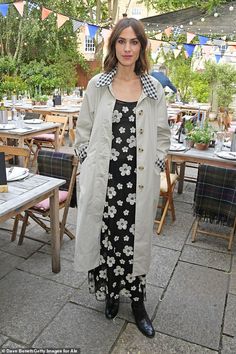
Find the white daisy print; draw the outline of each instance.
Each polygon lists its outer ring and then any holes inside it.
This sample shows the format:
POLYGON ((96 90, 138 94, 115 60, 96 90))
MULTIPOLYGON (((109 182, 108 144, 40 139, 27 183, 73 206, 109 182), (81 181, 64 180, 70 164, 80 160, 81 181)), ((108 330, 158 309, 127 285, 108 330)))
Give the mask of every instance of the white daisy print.
POLYGON ((132 286, 131 289, 133 291, 137 290, 136 289, 136 286, 132 286))
POLYGON ((126 197, 126 202, 131 203, 129 204, 134 205, 136 201, 136 194, 134 193, 129 193, 127 199, 126 197))
POLYGON ((104 292, 102 292, 98 290, 96 293, 96 296, 98 300, 105 300, 105 296, 104 292))
POLYGON ((123 112, 126 113, 130 110, 129 109, 127 106, 123 106, 122 109, 123 112))
POLYGON ((126 278, 129 283, 132 283, 135 279, 135 277, 130 274, 127 274, 126 278))
POLYGON ((125 145, 122 149, 123 152, 128 152, 128 147, 126 146, 125 145))
POLYGON ((131 115, 129 118, 130 123, 131 122, 134 122, 135 118, 135 116, 131 115))
POLYGON ((121 290, 121 295, 125 296, 126 297, 131 297, 130 291, 124 288, 121 290))
POLYGON ((118 110, 114 110, 112 118, 112 122, 119 123, 122 116, 122 112, 121 114, 118 110))
POLYGON ((117 187, 120 191, 123 187, 123 184, 119 183, 118 182, 117 187))
POLYGON ((127 183, 127 188, 132 188, 133 186, 134 185, 130 182, 127 183))
POLYGON ((131 171, 131 166, 127 165, 129 164, 124 163, 119 169, 121 173, 121 176, 130 175, 131 171))
POLYGON ((133 160, 133 156, 132 155, 128 155, 127 158, 128 161, 132 161, 133 160))
POLYGON ((136 131, 135 127, 131 127, 130 130, 130 131, 133 135, 136 131))
POLYGON ((113 187, 108 187, 107 190, 107 194, 109 199, 112 199, 116 194, 115 188, 113 187))
POLYGON ((118 160, 118 156, 121 154, 114 148, 112 148, 111 151, 111 155, 110 159, 114 161, 117 161, 118 160))
POLYGON ((121 259, 120 262, 121 264, 125 264, 125 260, 121 259))
POLYGON ((108 174, 108 178, 109 180, 113 179, 113 177, 111 173, 108 174))
POLYGON ((125 128, 124 127, 120 127, 119 130, 120 133, 123 134, 125 133, 125 128))
POLYGON ((131 246, 126 245, 124 248, 123 253, 126 254, 127 257, 133 255, 133 247, 131 246))
POLYGON ((123 205, 123 201, 119 200, 118 199, 117 204, 118 206, 122 206, 123 205))
POLYGON ((113 265, 114 263, 115 265, 115 258, 113 257, 109 257, 108 255, 107 259, 107 263, 108 267, 112 267, 113 265))
POLYGON ((100 278, 104 278, 105 280, 106 276, 106 270, 100 270, 99 272, 99 276, 100 278))
POLYGON ((130 149, 131 148, 136 146, 136 137, 133 135, 131 135, 130 138, 129 138, 126 140, 129 145, 130 149))
POLYGON ((135 232, 135 224, 132 224, 129 230, 131 234, 133 234, 134 236, 135 232))
POLYGON ((123 213, 125 216, 129 215, 129 210, 127 209, 126 208, 123 212, 123 213))
POLYGON ((115 218, 114 217, 117 212, 117 208, 116 210, 115 206, 112 206, 108 207, 108 214, 111 218, 115 218))
POLYGON ((114 239, 115 242, 119 241, 119 236, 115 236, 114 239))
POLYGON ((101 231, 104 233, 108 228, 108 226, 106 225, 104 221, 102 223, 101 231))
POLYGON ((129 236, 127 234, 124 238, 124 241, 129 241, 129 236))
POLYGON ((122 139, 119 137, 116 138, 116 143, 119 144, 122 142, 122 139))
POLYGON ((120 266, 116 266, 116 268, 114 270, 115 276, 122 275, 124 274, 124 268, 123 268, 120 266))
POLYGON ((128 223, 125 219, 121 218, 120 220, 116 222, 117 225, 119 230, 123 229, 127 229, 127 225, 128 223))

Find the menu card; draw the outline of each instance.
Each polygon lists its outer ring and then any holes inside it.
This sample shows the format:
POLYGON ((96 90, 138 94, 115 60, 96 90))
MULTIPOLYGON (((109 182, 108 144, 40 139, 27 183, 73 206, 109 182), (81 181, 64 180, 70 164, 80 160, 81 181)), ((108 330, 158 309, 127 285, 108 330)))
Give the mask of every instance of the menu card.
POLYGON ((6 175, 5 156, 6 155, 2 152, 0 152, 0 192, 5 193, 3 192, 8 192, 7 180, 6 175))

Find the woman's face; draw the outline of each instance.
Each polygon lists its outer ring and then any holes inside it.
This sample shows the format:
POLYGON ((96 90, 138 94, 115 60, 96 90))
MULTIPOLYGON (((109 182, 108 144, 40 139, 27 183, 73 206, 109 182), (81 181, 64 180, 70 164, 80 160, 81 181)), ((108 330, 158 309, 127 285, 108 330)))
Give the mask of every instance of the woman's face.
POLYGON ((126 67, 130 67, 134 68, 135 67, 135 63, 139 57, 141 46, 141 45, 135 33, 132 28, 133 27, 126 27, 120 34, 116 42, 115 48, 116 50, 116 56, 119 64, 126 67))

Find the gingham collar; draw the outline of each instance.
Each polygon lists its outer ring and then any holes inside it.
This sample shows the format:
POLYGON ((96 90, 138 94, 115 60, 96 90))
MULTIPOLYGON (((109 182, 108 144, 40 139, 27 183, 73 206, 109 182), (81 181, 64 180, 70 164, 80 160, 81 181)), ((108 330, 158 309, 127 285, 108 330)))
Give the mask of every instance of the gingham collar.
MULTIPOLYGON (((139 76, 142 84, 144 93, 149 97, 157 100, 158 98, 157 91, 149 75, 147 74, 143 74, 139 76)), ((111 84, 117 71, 117 69, 115 68, 110 71, 111 72, 101 74, 97 83, 96 82, 96 87, 98 87, 107 86, 111 84)))

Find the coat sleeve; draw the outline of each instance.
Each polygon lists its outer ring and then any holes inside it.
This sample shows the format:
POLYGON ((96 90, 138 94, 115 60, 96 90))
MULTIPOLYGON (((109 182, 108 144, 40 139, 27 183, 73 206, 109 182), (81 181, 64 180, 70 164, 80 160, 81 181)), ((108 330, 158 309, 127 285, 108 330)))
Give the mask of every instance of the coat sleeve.
POLYGON ((164 91, 162 87, 159 87, 158 91, 160 92, 160 99, 156 102, 157 106, 157 118, 156 116, 157 122, 157 146, 156 159, 155 163, 157 167, 159 167, 163 172, 165 164, 165 159, 169 149, 170 143, 170 134, 171 136, 170 128, 168 122, 168 118, 167 109, 164 91))
POLYGON ((77 120, 76 129, 76 134, 74 147, 76 152, 79 157, 81 164, 87 156, 87 151, 89 143, 93 125, 94 117, 94 101, 93 99, 95 87, 95 81, 93 78, 88 84, 83 100, 80 112, 77 120))

